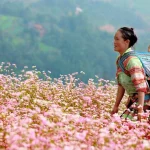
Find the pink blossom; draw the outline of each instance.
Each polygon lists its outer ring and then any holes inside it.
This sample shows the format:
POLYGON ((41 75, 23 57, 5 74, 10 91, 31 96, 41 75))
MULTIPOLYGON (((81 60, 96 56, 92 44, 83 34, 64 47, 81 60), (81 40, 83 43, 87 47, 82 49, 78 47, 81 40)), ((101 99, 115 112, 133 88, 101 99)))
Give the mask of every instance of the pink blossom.
POLYGON ((76 132, 75 137, 79 140, 84 141, 87 134, 87 131, 82 131, 84 132, 76 132))
POLYGON ((81 98, 87 103, 90 104, 92 103, 92 101, 91 97, 87 96, 85 96, 81 98))
MULTIPOLYGON (((130 149, 131 150, 137 149, 143 150, 149 148, 150 130, 149 124, 147 122, 147 118, 150 112, 144 113, 142 122, 120 119, 120 115, 124 110, 127 96, 126 94, 120 105, 118 113, 111 116, 110 113, 116 97, 116 87, 115 83, 109 85, 109 81, 103 79, 99 79, 98 83, 95 83, 93 79, 89 79, 88 84, 81 82, 79 85, 74 82, 79 81, 73 76, 76 74, 64 75, 57 79, 45 81, 35 77, 35 71, 29 73, 24 70, 23 74, 19 75, 19 80, 16 80, 10 76, 0 76, 0 80, 2 87, 0 91, 0 140, 4 141, 8 150, 25 149, 33 149, 42 150, 46 149, 57 150, 63 150, 61 149, 69 150, 73 149, 78 150, 84 149, 91 150, 98 150, 96 149, 108 150, 113 149, 118 150, 122 149, 126 150, 130 149), (30 79, 23 81, 24 77, 29 77, 30 79), (103 87, 103 83, 107 84, 103 87)), ((44 71, 45 76, 47 76, 44 71)))

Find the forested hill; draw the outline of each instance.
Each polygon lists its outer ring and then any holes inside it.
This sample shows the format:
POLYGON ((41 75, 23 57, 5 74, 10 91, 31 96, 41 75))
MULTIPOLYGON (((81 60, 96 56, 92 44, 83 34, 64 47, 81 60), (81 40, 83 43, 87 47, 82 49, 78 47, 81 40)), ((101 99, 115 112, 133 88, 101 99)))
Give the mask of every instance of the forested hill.
MULTIPOLYGON (((23 69, 24 66, 32 67, 30 66, 37 66, 37 69, 43 71, 52 71, 51 77, 59 77, 60 74, 66 74, 83 71, 86 73, 82 77, 84 81, 97 75, 105 79, 114 79, 115 75, 115 60, 117 55, 113 49, 113 39, 114 33, 120 26, 131 26, 135 28, 139 37, 139 43, 137 46, 137 50, 141 50, 145 51, 149 43, 150 39, 149 17, 146 15, 149 7, 142 8, 139 0, 138 0, 136 4, 132 3, 128 0, 125 1, 113 0, 106 1, 102 0, 0 0, 0 62, 10 62, 18 66, 18 70, 23 69)), ((150 4, 150 0, 146 2, 150 4)))

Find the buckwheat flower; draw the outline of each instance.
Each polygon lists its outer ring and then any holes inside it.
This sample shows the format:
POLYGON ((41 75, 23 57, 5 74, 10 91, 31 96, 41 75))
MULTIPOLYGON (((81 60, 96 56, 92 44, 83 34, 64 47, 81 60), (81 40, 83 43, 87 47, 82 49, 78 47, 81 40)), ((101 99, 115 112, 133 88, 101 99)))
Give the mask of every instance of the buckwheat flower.
POLYGON ((110 133, 108 129, 109 128, 102 128, 101 127, 100 132, 103 133, 109 134, 110 133))
POLYGON ((29 138, 34 139, 36 138, 35 131, 34 129, 28 129, 29 134, 29 138))
POLYGON ((112 123, 109 124, 109 128, 113 130, 116 128, 116 124, 112 122, 112 123))
POLYGON ((102 93, 97 91, 96 94, 100 96, 104 96, 102 97, 106 96, 110 96, 109 95, 108 93, 102 93))
POLYGON ((81 144, 80 147, 82 149, 87 149, 88 147, 88 145, 86 144, 81 144))
POLYGON ((74 76, 79 74, 77 73, 79 72, 75 72, 71 74, 74 76))
POLYGON ((35 108, 36 112, 40 113, 41 111, 42 110, 38 107, 35 108))
POLYGON ((17 93, 12 93, 12 95, 17 97, 21 95, 23 93, 21 92, 15 92, 17 93))
POLYGON ((65 145, 64 150, 74 150, 74 146, 70 146, 72 145, 68 146, 66 146, 65 145))
POLYGON ((92 101, 91 97, 87 96, 85 96, 81 98, 83 99, 83 100, 89 104, 93 103, 92 102, 92 101))
MULTIPOLYGON (((20 146, 13 144, 9 147, 9 149, 14 150, 19 150, 20 148, 20 146)), ((25 150, 27 150, 26 148, 25 150)))
POLYGON ((22 99, 25 100, 29 100, 30 99, 29 95, 26 95, 25 97, 24 95, 22 99))
POLYGON ((12 136, 14 137, 11 138, 11 141, 12 143, 17 141, 21 139, 21 136, 20 136, 16 134, 12 136))
POLYGON ((121 120, 119 114, 116 113, 114 114, 113 115, 112 121, 117 122, 119 122, 117 123, 121 122, 121 120))
POLYGON ((96 78, 99 78, 98 75, 95 75, 96 78))
POLYGON ((87 134, 87 131, 82 131, 84 132, 79 133, 81 132, 76 132, 75 135, 76 138, 81 141, 84 141, 87 134))
POLYGON ((36 66, 32 66, 32 68, 36 68, 36 66))
POLYGON ((17 68, 16 64, 12 64, 12 67, 13 65, 16 69, 17 68))
POLYGON ((80 117, 77 121, 77 122, 82 123, 88 122, 92 120, 86 117, 80 117))
POLYGON ((142 105, 140 105, 136 108, 142 108, 142 105))
POLYGON ((33 72, 31 71, 27 71, 26 74, 27 75, 33 76, 33 72))
POLYGON ((48 101, 49 100, 52 100, 52 97, 51 96, 47 96, 48 101))
POLYGON ((44 126, 45 125, 50 127, 54 127, 55 125, 55 123, 48 121, 47 118, 41 115, 39 116, 44 126))
POLYGON ((87 149, 91 150, 95 150, 95 147, 93 146, 89 146, 89 148, 87 149))
POLYGON ((85 74, 85 72, 81 71, 80 72, 81 74, 85 74))
POLYGON ((143 147, 146 149, 150 148, 150 141, 147 140, 143 140, 143 147))
POLYGON ((42 143, 41 137, 39 137, 37 138, 33 140, 32 139, 31 145, 40 145, 42 147, 42 143), (41 143, 41 144, 40 144, 40 143, 41 143))

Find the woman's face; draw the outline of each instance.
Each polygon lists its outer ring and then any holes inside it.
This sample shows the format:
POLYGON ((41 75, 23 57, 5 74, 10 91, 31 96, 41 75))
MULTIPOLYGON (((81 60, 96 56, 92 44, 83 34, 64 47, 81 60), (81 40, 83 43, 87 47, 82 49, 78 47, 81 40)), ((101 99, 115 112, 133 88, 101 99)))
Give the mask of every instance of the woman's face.
POLYGON ((122 36, 122 33, 118 30, 115 35, 114 38, 114 50, 120 53, 121 54, 122 54, 127 50, 129 46, 129 42, 131 41, 127 40, 124 40, 122 36))

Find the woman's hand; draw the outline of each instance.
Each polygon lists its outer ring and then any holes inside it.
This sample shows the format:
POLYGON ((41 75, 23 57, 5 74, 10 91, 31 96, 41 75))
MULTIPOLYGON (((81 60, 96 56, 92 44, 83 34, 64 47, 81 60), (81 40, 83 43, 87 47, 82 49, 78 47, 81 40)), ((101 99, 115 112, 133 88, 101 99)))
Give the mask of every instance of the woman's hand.
POLYGON ((118 107, 114 106, 113 110, 111 111, 111 115, 116 114, 114 113, 118 113, 118 107))
POLYGON ((139 105, 138 108, 138 121, 141 121, 143 112, 143 107, 139 105))
POLYGON ((138 121, 141 121, 143 112, 144 101, 145 93, 143 92, 138 92, 138 121))

